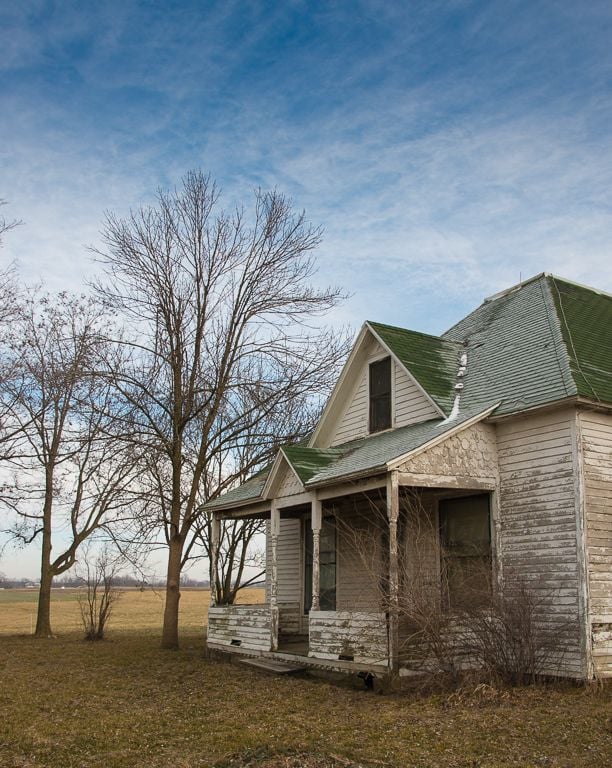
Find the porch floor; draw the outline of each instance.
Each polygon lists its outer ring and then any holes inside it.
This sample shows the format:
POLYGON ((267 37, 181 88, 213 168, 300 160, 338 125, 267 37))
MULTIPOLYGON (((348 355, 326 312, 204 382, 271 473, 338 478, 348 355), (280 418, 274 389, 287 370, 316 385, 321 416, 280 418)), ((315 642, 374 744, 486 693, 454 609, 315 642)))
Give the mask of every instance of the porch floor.
POLYGON ((292 654, 294 655, 308 657, 309 648, 308 635, 304 634, 296 635, 280 635, 278 645, 278 652, 292 654))

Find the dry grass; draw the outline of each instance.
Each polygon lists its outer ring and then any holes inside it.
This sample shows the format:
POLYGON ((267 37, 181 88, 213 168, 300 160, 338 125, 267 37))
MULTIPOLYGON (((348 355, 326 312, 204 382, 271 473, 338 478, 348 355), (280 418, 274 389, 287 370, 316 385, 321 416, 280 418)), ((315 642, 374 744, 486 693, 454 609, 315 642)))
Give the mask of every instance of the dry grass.
MULTIPOLYGON (((164 591, 151 589, 141 592, 137 589, 124 590, 114 609, 108 628, 127 629, 142 632, 159 632, 161 625, 164 607, 164 591)), ((31 634, 36 623, 37 590, 0 590, 0 635, 13 634, 31 634)), ((78 631, 82 629, 78 601, 79 589, 54 589, 52 595, 52 610, 51 621, 54 631, 60 633, 78 631)), ((180 612, 181 626, 192 631, 206 627, 209 602, 209 591, 195 589, 183 589, 181 593, 180 612)), ((261 602, 264 598, 264 589, 246 589, 239 597, 240 602, 261 602)))
POLYGON ((60 617, 73 622, 77 605, 65 594, 54 604, 55 628, 63 633, 55 640, 41 641, 5 633, 19 602, 8 602, 0 592, 0 735, 0 765, 4 768, 123 768, 142 766, 149 768, 192 768, 218 765, 228 768, 342 768, 346 766, 400 766, 404 768, 537 768, 602 768, 609 766, 612 747, 610 692, 568 687, 517 689, 496 695, 481 688, 463 691, 460 696, 382 697, 314 679, 269 677, 240 665, 205 660, 202 627, 207 601, 205 593, 184 593, 182 622, 183 644, 179 652, 164 652, 158 649, 160 606, 152 595, 137 593, 125 598, 105 643, 87 643, 61 625, 60 617))

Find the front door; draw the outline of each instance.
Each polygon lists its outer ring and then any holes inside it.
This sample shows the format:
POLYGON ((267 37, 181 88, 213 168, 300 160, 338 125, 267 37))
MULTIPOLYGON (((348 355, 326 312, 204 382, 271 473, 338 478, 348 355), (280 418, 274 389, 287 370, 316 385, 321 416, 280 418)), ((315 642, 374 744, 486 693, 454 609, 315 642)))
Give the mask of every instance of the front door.
MULTIPOLYGON (((320 539, 320 610, 333 612, 336 608, 336 526, 333 518, 323 518, 320 539)), ((307 614, 310 610, 312 603, 313 536, 310 517, 304 521, 305 540, 304 577, 304 613, 307 614)))

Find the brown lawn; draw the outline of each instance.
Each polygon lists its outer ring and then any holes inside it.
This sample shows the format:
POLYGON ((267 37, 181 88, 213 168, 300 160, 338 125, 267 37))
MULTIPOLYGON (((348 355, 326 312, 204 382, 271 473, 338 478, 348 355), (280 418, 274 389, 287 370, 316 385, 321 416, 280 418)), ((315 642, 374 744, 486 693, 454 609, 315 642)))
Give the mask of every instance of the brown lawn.
POLYGON ((33 597, 0 592, 0 765, 4 768, 130 768, 193 768, 197 766, 323 768, 361 765, 430 768, 504 768, 508 767, 603 768, 612 764, 611 692, 563 685, 506 691, 472 688, 457 694, 428 696, 380 696, 317 679, 270 677, 240 665, 206 660, 202 629, 208 600, 205 592, 185 590, 182 601, 182 649, 177 652, 162 652, 158 647, 162 597, 151 592, 127 592, 118 608, 108 639, 100 644, 81 641, 75 595, 59 594, 54 599, 54 626, 59 638, 41 642, 20 633, 28 631, 33 597))

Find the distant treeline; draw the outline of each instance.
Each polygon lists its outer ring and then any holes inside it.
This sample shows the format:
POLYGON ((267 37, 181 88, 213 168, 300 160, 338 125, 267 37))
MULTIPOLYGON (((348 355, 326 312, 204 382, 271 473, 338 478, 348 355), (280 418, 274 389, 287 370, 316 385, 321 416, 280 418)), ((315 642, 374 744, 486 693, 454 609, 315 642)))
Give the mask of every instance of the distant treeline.
MULTIPOLYGON (((166 584, 165 580, 160 578, 157 579, 145 580, 126 575, 118 575, 113 578, 114 585, 118 587, 133 588, 164 588, 166 584)), ((27 588, 39 588, 39 582, 29 579, 24 578, 18 579, 12 579, 0 575, 0 588, 8 589, 27 588)), ((63 587, 70 588, 76 588, 84 585, 84 581, 74 576, 68 576, 58 578, 54 582, 54 587, 59 588, 63 587)), ((209 588, 209 581, 192 579, 187 577, 181 577, 181 586, 185 588, 209 588)))

